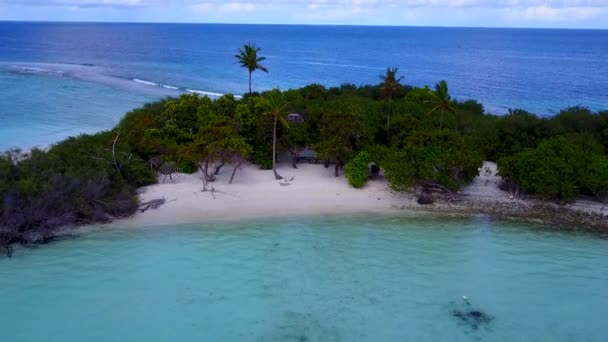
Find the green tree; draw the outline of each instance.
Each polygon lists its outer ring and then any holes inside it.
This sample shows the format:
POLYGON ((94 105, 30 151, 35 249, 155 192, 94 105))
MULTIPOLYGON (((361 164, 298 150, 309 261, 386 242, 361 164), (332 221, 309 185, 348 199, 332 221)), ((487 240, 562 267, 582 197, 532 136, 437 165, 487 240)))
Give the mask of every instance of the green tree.
POLYGON ((498 165, 502 177, 519 185, 525 192, 538 195, 544 198, 570 200, 581 194, 600 196, 608 190, 608 160, 605 155, 598 153, 604 148, 597 141, 589 141, 591 134, 579 134, 566 136, 556 136, 544 140, 535 148, 529 148, 513 156, 501 158, 498 165))
POLYGON ((395 148, 389 156, 383 162, 387 178, 394 189, 399 190, 404 190, 414 185, 439 184, 453 191, 471 182, 474 177, 478 175, 478 171, 483 163, 483 158, 472 141, 451 130, 443 129, 439 130, 419 131, 412 134, 399 144, 403 148, 395 148))
POLYGON ((237 133, 235 120, 227 116, 214 113, 209 113, 201 118, 201 127, 195 136, 192 142, 181 146, 179 156, 189 160, 196 160, 199 168, 202 172, 205 185, 209 182, 215 181, 216 177, 224 166, 230 162, 233 166, 232 175, 229 182, 232 183, 235 173, 242 164, 245 159, 251 152, 251 146, 237 133))
POLYGON ((280 140, 281 144, 287 151, 290 155, 292 160, 292 164, 293 168, 297 168, 297 164, 301 151, 305 148, 310 145, 310 136, 308 133, 308 125, 304 122, 300 122, 291 124, 287 130, 281 134, 281 138, 280 140))
POLYGON ((403 77, 396 77, 399 69, 398 67, 391 67, 386 70, 385 74, 379 76, 382 81, 380 88, 383 96, 387 98, 388 103, 387 116, 387 132, 391 131, 390 130, 391 106, 391 103, 393 96, 399 89, 400 83, 403 79, 403 77))
POLYGON ((331 101, 316 109, 320 112, 318 139, 314 145, 314 148, 320 159, 335 162, 335 176, 338 177, 340 168, 360 151, 371 144, 372 140, 372 135, 363 109, 347 99, 331 101))
POLYGON ((435 90, 429 93, 432 99, 431 103, 434 106, 428 114, 429 115, 438 110, 440 111, 440 124, 439 128, 441 129, 443 125, 444 112, 449 111, 455 112, 455 109, 451 105, 451 97, 449 94, 447 82, 443 80, 436 85, 435 90))
POLYGON ((261 51, 261 48, 256 47, 255 44, 247 43, 243 47, 238 49, 238 54, 234 55, 238 62, 242 67, 247 69, 249 74, 249 94, 253 93, 252 92, 252 73, 256 70, 261 70, 267 73, 268 69, 259 63, 267 59, 264 57, 258 57, 258 52, 261 51))
POLYGON ((273 116, 273 156, 272 154, 273 163, 272 161, 274 177, 278 180, 284 178, 279 175, 276 169, 276 153, 277 131, 277 123, 279 122, 286 127, 288 126, 285 116, 287 115, 287 104, 281 91, 277 89, 275 89, 265 94, 265 98, 267 101, 267 109, 266 114, 273 116))

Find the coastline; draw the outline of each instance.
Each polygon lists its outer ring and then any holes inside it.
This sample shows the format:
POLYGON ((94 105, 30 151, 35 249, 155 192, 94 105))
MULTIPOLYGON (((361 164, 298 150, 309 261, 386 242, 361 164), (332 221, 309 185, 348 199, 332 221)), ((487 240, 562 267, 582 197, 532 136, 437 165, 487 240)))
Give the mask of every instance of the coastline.
POLYGON ((237 173, 233 184, 227 184, 232 169, 227 165, 218 176, 217 181, 208 185, 209 191, 203 192, 203 183, 198 174, 179 174, 176 179, 145 187, 140 189, 140 200, 144 202, 161 198, 167 202, 158 208, 137 213, 129 218, 117 220, 112 223, 127 227, 150 226, 221 221, 244 221, 252 219, 277 218, 296 216, 327 215, 363 215, 367 214, 409 216, 445 216, 454 217, 489 216, 495 219, 547 224, 570 230, 599 231, 608 232, 608 205, 597 202, 580 200, 566 204, 560 204, 532 199, 516 199, 498 188, 500 177, 496 175, 496 164, 486 162, 479 176, 470 184, 449 200, 438 198, 432 205, 419 205, 415 194, 392 191, 384 177, 370 180, 363 189, 351 188, 344 176, 334 177, 332 169, 325 169, 322 165, 300 164, 296 170, 287 165, 280 165, 278 172, 287 179, 294 179, 289 182, 275 181, 271 170, 260 170, 251 165, 243 166, 237 173))

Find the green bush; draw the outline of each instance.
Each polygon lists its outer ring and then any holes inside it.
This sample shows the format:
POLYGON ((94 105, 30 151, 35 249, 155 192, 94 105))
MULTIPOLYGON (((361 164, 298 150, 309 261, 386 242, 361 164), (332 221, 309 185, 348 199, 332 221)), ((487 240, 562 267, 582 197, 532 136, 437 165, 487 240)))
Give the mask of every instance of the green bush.
POLYGON ((483 163, 483 157, 472 140, 448 129, 415 132, 399 144, 405 147, 394 151, 384 163, 385 174, 392 187, 397 190, 403 190, 417 183, 435 183, 456 191, 462 186, 469 184, 478 173, 483 163))
POLYGON ((118 140, 116 148, 112 149, 116 134, 112 132, 102 132, 97 134, 69 138, 50 147, 47 151, 33 149, 26 155, 15 152, 0 154, 0 176, 5 176, 0 183, 0 247, 5 247, 13 243, 33 243, 49 241, 64 226, 95 222, 103 222, 112 218, 129 216, 137 210, 138 201, 135 187, 153 183, 155 180, 146 164, 138 156, 128 153, 127 145, 118 140))
POLYGON ((194 161, 186 159, 181 159, 177 164, 178 168, 180 168, 182 172, 189 174, 192 174, 197 172, 198 168, 197 164, 194 161))
POLYGON ((590 161, 587 165, 589 166, 583 169, 580 177, 582 189, 588 191, 592 195, 605 200, 608 194, 608 157, 601 155, 595 155, 590 157, 590 161))
POLYGON ((147 164, 145 162, 138 160, 134 161, 130 161, 124 168, 123 172, 126 182, 134 186, 139 187, 148 185, 153 184, 157 182, 157 180, 147 164))
POLYGON ((265 144, 263 145, 255 146, 253 156, 254 162, 260 169, 264 170, 268 170, 272 169, 272 146, 269 144, 265 144))
POLYGON ((605 156, 597 153, 598 147, 588 141, 581 140, 579 136, 557 136, 542 141, 537 148, 529 149, 519 153, 512 157, 500 159, 499 170, 501 175, 519 185, 525 192, 538 195, 544 198, 551 198, 569 200, 580 194, 600 195, 608 191, 608 161, 605 156))
POLYGON ((370 159, 369 155, 365 152, 360 152, 356 157, 346 164, 345 171, 345 175, 351 185, 356 188, 362 188, 367 183, 368 179, 368 174, 367 172, 370 159))

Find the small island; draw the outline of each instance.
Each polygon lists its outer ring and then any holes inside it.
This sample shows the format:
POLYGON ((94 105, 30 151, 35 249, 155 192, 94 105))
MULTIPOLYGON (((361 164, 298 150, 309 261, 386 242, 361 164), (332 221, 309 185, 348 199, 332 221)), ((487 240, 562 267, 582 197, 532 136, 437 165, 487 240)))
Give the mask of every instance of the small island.
POLYGON ((608 189, 608 112, 594 112, 581 106, 568 108, 553 116, 544 118, 517 108, 504 115, 490 115, 478 101, 452 99, 446 81, 439 81, 434 88, 407 86, 407 78, 396 67, 388 68, 377 85, 326 87, 315 83, 299 89, 253 92, 252 73, 257 70, 267 71, 255 45, 247 44, 234 57, 248 71, 250 92, 242 97, 226 95, 213 99, 193 93, 151 103, 128 113, 114 129, 91 135, 74 136, 45 149, 6 151, 0 157, 0 196, 4 204, 0 213, 0 245, 11 255, 11 244, 47 243, 76 225, 130 218, 127 222, 151 224, 162 222, 196 221, 324 213, 394 212, 399 211, 439 214, 486 214, 505 219, 540 220, 582 229, 606 229, 608 189))

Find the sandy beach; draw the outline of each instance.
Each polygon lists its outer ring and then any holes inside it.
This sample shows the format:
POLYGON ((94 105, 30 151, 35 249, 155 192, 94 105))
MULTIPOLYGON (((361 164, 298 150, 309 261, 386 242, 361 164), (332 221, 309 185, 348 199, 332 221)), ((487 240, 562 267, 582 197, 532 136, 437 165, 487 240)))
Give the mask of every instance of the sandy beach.
POLYGON ((292 215, 370 213, 396 213, 405 205, 416 205, 414 195, 392 192, 383 178, 372 180, 362 189, 353 189, 343 176, 335 177, 333 168, 325 168, 319 164, 300 164, 296 170, 288 165, 280 165, 278 171, 287 181, 276 181, 271 170, 260 170, 254 165, 243 166, 237 173, 232 185, 228 183, 232 169, 228 166, 224 167, 214 182, 209 184, 208 189, 214 188, 215 192, 202 192, 203 184, 200 174, 181 174, 173 181, 168 179, 158 184, 142 188, 140 198, 142 202, 162 198, 168 202, 156 209, 144 212, 122 221, 137 225, 150 225, 183 222, 198 222, 208 220, 214 220, 258 218, 292 215))
POLYGON ((452 215, 456 214, 473 215, 486 214, 507 219, 557 221, 573 225, 580 223, 590 224, 608 215, 608 208, 605 204, 582 200, 563 205, 551 204, 530 199, 516 198, 498 188, 500 180, 494 163, 486 162, 475 180, 459 192, 459 200, 455 202, 439 201, 431 205, 419 205, 415 194, 392 191, 383 176, 370 180, 363 189, 355 189, 349 185, 344 176, 334 177, 333 168, 326 168, 318 164, 300 164, 297 170, 286 164, 279 166, 278 171, 287 181, 275 181, 271 170, 260 170, 254 165, 243 166, 237 173, 233 184, 227 184, 232 170, 230 166, 223 167, 215 182, 208 184, 208 191, 204 191, 200 174, 179 174, 172 180, 167 180, 140 189, 140 202, 145 202, 156 199, 165 199, 166 203, 156 209, 136 213, 133 217, 116 222, 122 225, 144 226, 224 220, 236 220, 288 216, 346 214, 441 214, 452 215))

